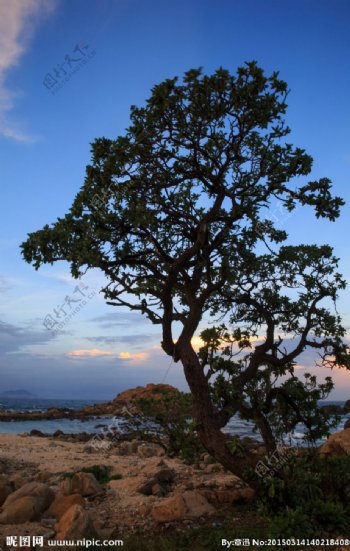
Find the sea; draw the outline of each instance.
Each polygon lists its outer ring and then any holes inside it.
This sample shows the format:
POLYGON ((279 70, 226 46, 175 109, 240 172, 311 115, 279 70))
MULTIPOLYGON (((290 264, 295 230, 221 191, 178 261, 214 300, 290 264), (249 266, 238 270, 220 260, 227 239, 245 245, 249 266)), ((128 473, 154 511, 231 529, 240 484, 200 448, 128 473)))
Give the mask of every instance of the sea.
MULTIPOLYGON (((29 433, 33 428, 47 434, 52 434, 58 430, 71 434, 82 432, 86 432, 90 434, 103 434, 107 427, 122 428, 124 419, 113 417, 101 417, 97 416, 86 420, 76 419, 30 420, 22 420, 0 421, 0 434, 20 434, 29 433)), ((49 408, 62 408, 68 410, 79 410, 88 405, 106 402, 106 400, 78 400, 56 399, 26 398, 16 398, 0 397, 0 411, 27 412, 34 412, 45 411, 49 408)), ((223 430, 228 433, 234 434, 240 437, 248 436, 260 440, 262 440, 258 432, 254 432, 254 425, 252 422, 241 420, 237 414, 229 422, 223 430)), ((296 429, 291 433, 285 436, 285 441, 292 445, 303 445, 304 432, 302 425, 297 425, 296 429)), ((350 418, 350 413, 342 416, 340 422, 333 432, 343 430, 346 420, 350 418)), ((345 401, 323 401, 322 405, 330 404, 335 405, 344 406, 345 401)), ((318 444, 322 443, 321 439, 318 444)))

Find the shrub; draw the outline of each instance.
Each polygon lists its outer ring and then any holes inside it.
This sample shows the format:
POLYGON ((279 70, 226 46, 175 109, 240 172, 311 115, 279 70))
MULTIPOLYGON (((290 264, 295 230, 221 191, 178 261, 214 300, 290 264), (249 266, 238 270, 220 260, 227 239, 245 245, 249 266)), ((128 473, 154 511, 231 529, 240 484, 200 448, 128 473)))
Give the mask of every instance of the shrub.
POLYGON ((260 484, 259 497, 260 512, 270 520, 271 525, 270 532, 275 537, 282 537, 287 535, 310 536, 318 536, 322 534, 337 534, 348 531, 350 527, 350 508, 349 504, 350 482, 350 456, 346 455, 322 458, 317 452, 306 451, 298 455, 293 456, 287 465, 280 469, 274 477, 262 480, 260 484))

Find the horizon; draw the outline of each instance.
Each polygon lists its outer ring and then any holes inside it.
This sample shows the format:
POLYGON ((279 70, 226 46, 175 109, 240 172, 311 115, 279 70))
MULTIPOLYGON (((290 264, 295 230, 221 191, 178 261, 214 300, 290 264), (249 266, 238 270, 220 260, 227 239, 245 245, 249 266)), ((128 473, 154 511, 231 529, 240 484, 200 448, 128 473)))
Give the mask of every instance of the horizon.
MULTIPOLYGON (((334 182, 333 192, 346 200, 340 218, 333 223, 315 218, 307 208, 299 208, 288 216, 272 204, 270 212, 280 228, 288 232, 292 243, 330 243, 340 261, 340 271, 348 282, 350 278, 348 236, 350 228, 350 190, 347 184, 350 163, 348 90, 350 86, 350 74, 347 68, 350 49, 347 25, 350 7, 346 1, 312 0, 308 3, 286 0, 282 5, 278 0, 223 1, 219 9, 208 0, 192 0, 172 5, 153 0, 145 5, 141 1, 79 0, 71 4, 58 0, 33 0, 27 5, 18 0, 4 4, 0 27, 3 39, 0 48, 0 136, 2 157, 0 165, 1 189, 0 286, 2 301, 0 321, 0 369, 2 384, 9 388, 28 388, 29 392, 69 394, 80 400, 93 393, 96 400, 108 399, 129 388, 163 382, 187 391, 181 364, 176 364, 162 351, 160 330, 140 315, 106 305, 99 292, 105 280, 97 270, 90 271, 80 281, 72 280, 66 261, 36 271, 21 258, 19 247, 27 235, 65 215, 84 180, 85 168, 90 161, 90 143, 97 137, 117 138, 128 127, 130 105, 143 105, 154 85, 177 74, 180 78, 190 68, 203 66, 203 73, 211 73, 221 65, 233 72, 246 61, 253 59, 269 74, 277 69, 290 90, 286 120, 292 131, 287 141, 304 148, 314 157, 313 170, 306 180, 329 176, 334 182)), ((312 355, 306 352, 298 361, 298 373, 313 372, 321 379, 331 374, 336 384, 328 400, 341 401, 350 399, 350 378, 347 370, 315 369, 312 355)), ((349 286, 341 295, 337 305, 349 338, 350 320, 349 286)), ((197 334, 207 326, 204 317, 197 334)))

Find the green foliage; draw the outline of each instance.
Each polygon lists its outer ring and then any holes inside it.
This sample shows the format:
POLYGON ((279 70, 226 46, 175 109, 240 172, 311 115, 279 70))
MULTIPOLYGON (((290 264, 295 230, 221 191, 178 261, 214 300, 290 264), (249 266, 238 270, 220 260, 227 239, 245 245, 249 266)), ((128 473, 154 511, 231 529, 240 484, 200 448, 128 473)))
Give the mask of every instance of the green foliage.
POLYGON ((164 389, 160 389, 160 397, 140 398, 134 402, 139 412, 139 415, 129 420, 129 424, 142 438, 157 442, 164 446, 170 455, 178 455, 187 462, 193 463, 204 450, 199 441, 196 431, 196 427, 193 421, 192 404, 192 399, 191 395, 183 392, 164 389))
POLYGON ((122 479, 122 475, 118 473, 115 474, 110 476, 109 477, 108 481, 113 480, 118 480, 122 479))
POLYGON ((243 456, 243 447, 238 436, 234 436, 229 440, 228 444, 227 444, 230 451, 233 455, 243 456))
POLYGON ((320 406, 318 401, 326 399, 334 386, 332 379, 328 376, 323 383, 318 384, 315 376, 305 372, 303 381, 295 374, 295 365, 292 361, 284 367, 269 365, 261 366, 254 378, 242 386, 240 376, 247 362, 247 356, 237 358, 241 351, 252 348, 252 334, 247 330, 237 328, 230 332, 225 324, 202 331, 201 338, 204 343, 198 354, 200 360, 208 365, 210 371, 217 376, 211 385, 212 399, 220 410, 225 402, 225 408, 233 414, 239 412, 242 418, 253 421, 256 429, 260 431, 267 448, 284 440, 285 436, 293 431, 298 424, 302 424, 304 429, 304 442, 309 445, 315 445, 317 441, 329 434, 339 423, 339 416, 334 410, 320 406))
MULTIPOLYGON (((111 467, 107 465, 94 465, 82 468, 79 472, 89 473, 93 474, 97 481, 101 484, 105 484, 111 480, 118 480, 122 478, 122 475, 118 474, 110 475, 111 467)), ((61 479, 72 479, 78 472, 66 472, 61 475, 61 479)))
POLYGON ((304 450, 302 454, 294 457, 274 477, 262 480, 260 492, 260 512, 266 516, 271 522, 271 534, 275 537, 292 536, 316 536, 328 534, 338 535, 350 529, 350 508, 349 504, 350 482, 350 456, 347 455, 321 458, 316 452, 308 453, 304 450))
POLYGON ((65 472, 61 474, 61 478, 64 480, 65 479, 72 479, 76 473, 74 472, 67 472, 69 471, 65 472))
POLYGON ((89 473, 93 474, 96 479, 99 483, 104 484, 108 482, 110 478, 109 479, 109 475, 111 468, 112 467, 105 465, 92 465, 94 466, 85 467, 80 470, 83 472, 89 473))
MULTIPOLYGON (((281 213, 282 220, 300 206, 311 206, 317 216, 334 222, 344 201, 332 193, 331 180, 326 177, 310 181, 306 179, 312 168, 312 159, 305 150, 289 143, 287 137, 290 132, 285 120, 288 87, 276 71, 267 76, 254 60, 241 67, 233 74, 221 67, 208 76, 199 69, 188 70, 181 80, 176 77, 154 86, 150 96, 143 106, 130 108, 130 125, 125 134, 114 139, 98 138, 92 145, 92 161, 86 168, 86 178, 68 213, 54 223, 30 234, 22 246, 23 258, 37 269, 43 264, 67 260, 74 278, 78 278, 91 269, 101 269, 107 281, 102 292, 108 304, 137 311, 162 329, 162 349, 176 362, 181 360, 193 398, 196 427, 191 427, 184 420, 176 428, 162 414, 154 421, 174 438, 174 451, 184 449, 186 440, 191 442, 190 449, 183 453, 191 457, 197 429, 204 445, 214 455, 213 441, 224 442, 219 432, 236 411, 245 419, 253 419, 268 448, 272 449, 285 428, 292 429, 298 421, 306 425, 311 443, 325 432, 321 423, 326 419, 316 407, 318 397, 330 391, 331 381, 318 386, 312 377, 300 383, 295 376, 296 360, 305 349, 319 354, 319 366, 350 368, 349 348, 344 339, 345 331, 334 305, 346 282, 338 272, 338 261, 329 245, 304 244, 286 245, 288 234, 268 215, 271 208, 281 213), (208 329, 204 335, 205 344, 197 357, 191 341, 203 318, 213 325, 222 319, 229 329, 208 329)), ((222 444, 219 455, 234 470, 243 463, 222 444)), ((326 431, 332 425, 326 420, 326 431)))

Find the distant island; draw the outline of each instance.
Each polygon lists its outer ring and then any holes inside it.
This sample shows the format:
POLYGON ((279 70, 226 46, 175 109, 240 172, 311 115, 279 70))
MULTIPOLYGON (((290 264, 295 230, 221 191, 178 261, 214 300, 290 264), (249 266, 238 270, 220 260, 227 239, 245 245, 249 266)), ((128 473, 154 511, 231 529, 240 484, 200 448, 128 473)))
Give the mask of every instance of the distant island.
POLYGON ((23 389, 15 389, 17 390, 1 391, 0 394, 0 398, 35 398, 38 396, 36 395, 23 389))

